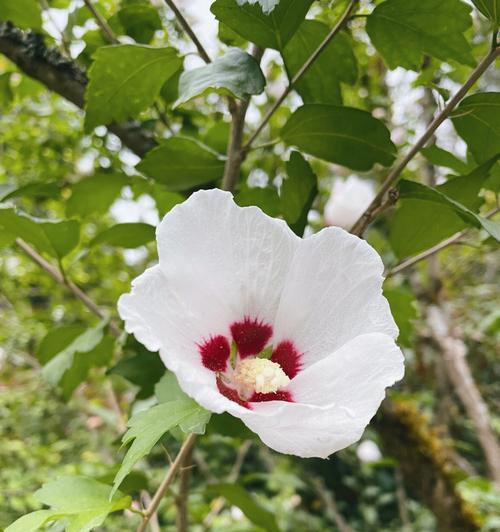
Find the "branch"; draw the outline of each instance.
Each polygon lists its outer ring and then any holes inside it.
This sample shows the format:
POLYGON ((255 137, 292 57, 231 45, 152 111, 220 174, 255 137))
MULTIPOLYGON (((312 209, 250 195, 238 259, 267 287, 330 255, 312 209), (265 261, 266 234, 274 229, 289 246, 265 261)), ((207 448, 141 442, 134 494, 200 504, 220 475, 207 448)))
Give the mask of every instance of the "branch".
POLYGON ((101 15, 93 5, 91 0, 84 0, 84 2, 87 7, 92 14, 100 28, 101 28, 105 36, 109 42, 115 44, 119 44, 119 41, 105 19, 101 15))
MULTIPOLYGON (((84 98, 87 81, 86 75, 75 62, 62 56, 56 49, 46 47, 41 36, 30 32, 25 33, 8 23, 0 23, 0 52, 17 65, 23 73, 40 82, 50 90, 60 95, 80 108, 84 108, 84 98)), ((156 145, 150 132, 142 129, 139 122, 132 121, 124 123, 108 125, 108 129, 118 136, 126 146, 138 155, 142 157, 156 145)))
POLYGON ((375 198, 353 227, 350 232, 360 237, 374 218, 381 212, 379 208, 383 203, 386 195, 396 182, 407 165, 426 144, 431 138, 440 125, 447 119, 455 108, 484 73, 500 54, 500 47, 492 48, 473 71, 468 79, 449 101, 442 111, 438 114, 430 124, 424 133, 403 159, 397 164, 387 176, 375 198))
POLYGON ((496 484, 500 486, 500 446, 492 429, 488 407, 481 395, 466 359, 467 347, 464 342, 453 333, 450 326, 449 319, 443 308, 433 305, 427 311, 427 322, 434 339, 442 351, 444 364, 449 378, 454 388, 475 428, 479 442, 483 450, 491 477, 496 484))
POLYGON ((260 124, 242 149, 246 152, 254 142, 275 112, 281 105, 296 84, 313 64, 332 40, 348 22, 359 0, 351 0, 348 6, 338 22, 303 65, 291 80, 289 84, 266 114, 260 124))
POLYGON ((164 479, 158 489, 155 493, 150 504, 144 513, 144 517, 137 529, 137 532, 144 532, 151 518, 156 512, 163 497, 168 490, 176 474, 193 448, 196 438, 196 434, 189 434, 182 446, 174 461, 170 467, 164 479))
POLYGON ((193 30, 185 18, 172 0, 165 0, 165 2, 170 8, 174 13, 180 24, 184 30, 189 36, 196 47, 200 56, 206 64, 212 62, 207 52, 201 43, 193 30))
POLYGON ((181 466, 180 475, 178 495, 175 500, 177 509, 176 522, 177 532, 188 532, 189 528, 188 507, 189 487, 192 469, 193 466, 187 465, 192 455, 192 448, 186 456, 181 466))

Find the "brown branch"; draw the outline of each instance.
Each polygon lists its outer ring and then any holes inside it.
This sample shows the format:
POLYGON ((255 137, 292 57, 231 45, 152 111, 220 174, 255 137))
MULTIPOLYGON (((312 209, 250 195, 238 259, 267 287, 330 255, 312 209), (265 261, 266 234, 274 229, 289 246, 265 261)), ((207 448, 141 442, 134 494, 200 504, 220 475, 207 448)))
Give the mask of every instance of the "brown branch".
POLYGON ((500 54, 500 48, 497 47, 491 50, 482 60, 473 71, 467 80, 449 101, 442 111, 438 114, 430 124, 424 133, 405 156, 389 173, 373 201, 351 229, 351 233, 361 236, 372 221, 376 215, 380 213, 379 207, 382 205, 388 192, 396 182, 407 165, 432 137, 438 128, 450 115, 455 108, 484 73, 500 54))
MULTIPOLYGON (((23 32, 8 23, 0 23, 0 52, 13 62, 23 73, 45 85, 48 89, 60 95, 80 108, 84 108, 84 98, 87 79, 85 74, 74 61, 64 57, 55 49, 46 47, 41 36, 28 32, 23 32)), ((140 122, 131 121, 126 123, 108 125, 108 129, 118 136, 126 146, 138 155, 142 157, 156 145, 150 132, 141 128, 140 122)))
POLYGON ((166 475, 152 499, 151 503, 144 512, 144 517, 137 529, 137 532, 144 532, 150 520, 157 510, 165 493, 168 491, 171 484, 186 458, 190 453, 196 440, 196 434, 189 434, 182 446, 174 461, 168 470, 166 475))
POLYGON ((98 11, 94 6, 91 0, 83 0, 89 11, 90 11, 109 42, 115 44, 119 44, 119 41, 111 28, 105 19, 98 11))
POLYGON ((500 485, 500 446, 491 426, 490 417, 488 407, 481 395, 466 359, 467 347, 451 328, 450 321, 443 308, 433 304, 427 310, 427 322, 433 338, 442 351, 443 361, 449 378, 468 415, 474 426, 480 444, 483 450, 491 477, 497 485, 500 485))
POLYGON ((257 138, 272 116, 281 105, 296 84, 314 63, 335 36, 340 32, 350 19, 355 8, 359 0, 351 0, 348 6, 338 22, 298 71, 293 77, 289 84, 278 98, 272 107, 268 111, 255 131, 246 143, 243 149, 246 152, 257 138))
POLYGON ((200 56, 206 64, 212 62, 207 52, 201 43, 193 30, 181 12, 172 0, 165 0, 165 2, 170 8, 174 13, 180 24, 184 30, 188 35, 196 47, 200 56))
POLYGON ((177 509, 176 522, 177 532, 187 532, 189 528, 188 507, 189 488, 191 475, 192 471, 192 467, 189 463, 192 456, 192 448, 188 454, 187 454, 180 470, 180 475, 178 495, 175 500, 177 509))

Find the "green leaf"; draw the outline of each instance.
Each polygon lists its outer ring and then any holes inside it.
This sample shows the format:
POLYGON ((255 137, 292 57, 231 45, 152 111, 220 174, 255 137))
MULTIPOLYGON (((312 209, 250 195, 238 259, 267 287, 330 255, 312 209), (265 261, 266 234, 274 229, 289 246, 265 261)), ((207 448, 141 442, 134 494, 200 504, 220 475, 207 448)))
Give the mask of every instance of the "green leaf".
POLYGON ((24 516, 19 519, 7 528, 5 532, 30 532, 38 530, 45 524, 50 521, 64 520, 66 532, 87 532, 101 525, 110 513, 129 508, 131 504, 131 498, 119 492, 110 499, 111 487, 88 477, 77 476, 73 477, 62 477, 55 481, 46 484, 33 495, 41 503, 51 507, 51 509, 37 511, 24 516))
POLYGON ((113 226, 99 233, 90 243, 91 247, 102 244, 130 249, 139 247, 155 240, 155 227, 145 223, 121 223, 113 226))
POLYGON ((452 115, 452 120, 457 133, 465 140, 477 163, 481 163, 500 152, 500 93, 496 92, 487 92, 472 95, 464 99, 452 115))
POLYGON ((100 173, 93 176, 86 178, 71 186, 71 195, 66 202, 66 212, 68 216, 76 216, 84 218, 92 214, 102 214, 106 213, 125 185, 129 183, 130 179, 126 176, 122 174, 112 174, 100 173))
POLYGON ((85 332, 86 328, 82 325, 69 325, 51 329, 42 340, 35 355, 42 365, 46 364, 55 356, 62 351, 69 345, 79 336, 85 332))
MULTIPOLYGON (((267 14, 269 13, 279 4, 280 0, 237 0, 238 4, 241 5, 248 4, 252 5, 255 4, 259 4, 263 12, 267 14)), ((283 0, 284 2, 287 0, 283 0)))
POLYGON ((207 427, 207 434, 239 439, 240 440, 246 440, 248 439, 257 440, 256 434, 246 427, 241 420, 226 412, 221 414, 213 414, 207 427))
POLYGON ((416 298, 409 289, 403 286, 389 288, 384 288, 384 295, 388 300, 391 310, 393 316, 399 329, 398 344, 407 347, 412 347, 413 328, 412 321, 418 317, 417 304, 416 298))
POLYGON ((277 217, 280 213, 280 202, 277 190, 273 187, 262 188, 258 187, 253 188, 245 187, 235 196, 235 201, 240 207, 253 206, 257 206, 265 213, 273 217, 277 217))
POLYGON ((30 217, 9 207, 0 206, 0 229, 33 245, 38 251, 46 253, 60 260, 78 245, 80 237, 80 226, 78 222, 73 220, 58 222, 50 222, 30 217))
POLYGON ((464 174, 470 170, 469 164, 463 161, 451 153, 435 145, 434 145, 421 149, 422 155, 430 162, 435 165, 448 168, 460 174, 464 174))
POLYGON ((293 35, 304 19, 313 0, 282 0, 277 7, 267 15, 262 12, 260 6, 252 5, 239 6, 237 0, 217 0, 211 5, 211 10, 218 20, 247 40, 265 48, 272 48, 281 50, 293 35))
MULTIPOLYGON (((357 62, 348 36, 340 32, 328 45, 295 87, 305 103, 322 103, 341 104, 342 101, 340 83, 354 84, 357 79, 357 62)), ((291 79, 316 49, 330 31, 327 25, 319 21, 313 20, 305 20, 283 50, 283 57, 288 74, 291 79)))
POLYGON ((454 60, 472 67, 475 63, 469 44, 463 33, 471 26, 470 7, 459 0, 386 0, 378 5, 367 19, 366 29, 373 44, 384 58, 391 70, 399 66, 420 72, 425 54, 444 61, 454 60))
POLYGON ((0 0, 0 21, 9 21, 21 28, 26 29, 26 28, 38 30, 42 30, 42 21, 40 3, 36 0, 0 0))
POLYGON ((0 110, 2 110, 8 106, 13 100, 14 96, 11 85, 11 78, 12 72, 6 72, 0 75, 0 110))
POLYGON ((136 116, 142 111, 152 105, 165 82, 181 68, 181 60, 174 48, 155 48, 146 46, 125 44, 108 46, 99 48, 94 56, 95 60, 89 71, 89 81, 86 91, 86 109, 85 125, 88 132, 98 125, 125 120, 136 116))
POLYGON ((50 183, 33 183, 22 186, 14 190, 0 198, 1 201, 6 201, 10 199, 29 197, 42 198, 48 198, 57 199, 60 195, 60 188, 56 182, 52 182, 50 183))
POLYGON ((129 428, 122 438, 123 446, 133 441, 126 454, 114 481, 112 493, 114 493, 123 480, 132 469, 135 464, 142 458, 147 455, 164 434, 190 417, 196 408, 200 408, 197 404, 190 400, 182 399, 156 405, 146 411, 142 411, 130 418, 128 425, 129 428))
MULTIPOLYGON (((389 239, 393 250, 400 259, 420 252, 436 244, 444 239, 465 228, 467 224, 450 205, 438 204, 432 201, 425 201, 413 198, 401 198, 399 206, 391 222, 391 227, 389 239)), ((436 187, 437 191, 458 202, 470 210, 477 211, 481 205, 483 201, 478 195, 495 165, 497 158, 493 158, 466 175, 451 179, 445 183, 436 187)))
POLYGON ((188 71, 183 72, 179 81, 179 98, 174 106, 181 105, 198 96, 205 95, 210 92, 214 91, 220 94, 232 96, 243 100, 248 99, 250 95, 260 94, 264 89, 266 81, 258 63, 252 56, 237 48, 233 48, 207 65, 188 71))
POLYGON ((473 3, 480 12, 486 17, 492 21, 495 27, 498 27, 500 24, 500 0, 472 0, 473 3))
POLYGON ((280 532, 275 517, 271 512, 258 503, 252 494, 239 485, 234 483, 220 483, 207 486, 207 494, 220 496, 224 497, 230 504, 238 507, 252 523, 269 532, 280 532))
POLYGON ((389 132, 382 122, 372 117, 368 112, 353 108, 321 104, 306 104, 295 111, 282 130, 281 136, 287 144, 296 146, 303 151, 309 154, 347 167, 355 170, 366 171, 371 169, 376 162, 388 167, 394 161, 396 148, 391 141, 389 132))
POLYGON ((281 211, 288 224, 297 235, 302 236, 307 223, 308 214, 318 193, 317 178, 308 163, 300 153, 293 151, 286 166, 288 177, 282 182, 280 199, 281 211))
POLYGON ((217 154, 193 139, 176 137, 172 137, 161 142, 159 146, 148 152, 145 157, 137 166, 138 170, 148 176, 164 184, 171 191, 184 191, 219 179, 223 176, 224 162, 217 154))
POLYGON ((148 44, 152 39, 156 31, 162 29, 162 23, 157 8, 153 7, 148 1, 136 1, 126 3, 122 2, 122 6, 116 16, 125 33, 139 43, 148 44))

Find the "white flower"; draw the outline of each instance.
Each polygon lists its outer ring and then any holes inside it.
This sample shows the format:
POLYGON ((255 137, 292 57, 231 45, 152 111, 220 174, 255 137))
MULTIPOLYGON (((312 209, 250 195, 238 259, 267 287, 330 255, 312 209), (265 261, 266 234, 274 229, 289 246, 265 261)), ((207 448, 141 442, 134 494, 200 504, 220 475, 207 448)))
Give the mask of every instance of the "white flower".
POLYGON ((358 445, 356 452, 358 459, 363 463, 371 463, 379 461, 382 457, 381 451, 377 445, 373 440, 364 440, 358 445))
POLYGON ((394 340, 398 332, 381 289, 383 267, 380 257, 366 242, 338 228, 327 228, 306 239, 298 238, 283 221, 271 218, 255 207, 240 208, 234 202, 230 193, 211 190, 195 192, 188 200, 172 209, 157 228, 159 264, 147 270, 133 282, 131 293, 121 296, 118 306, 127 330, 151 351, 158 351, 167 368, 175 373, 182 389, 206 409, 218 413, 226 411, 239 418, 270 447, 278 451, 305 457, 325 457, 357 441, 382 401, 386 388, 403 377, 403 357, 394 340))
POLYGON ((324 213, 325 220, 328 225, 338 226, 343 228, 349 230, 364 212, 376 195, 373 183, 353 175, 346 180, 337 178, 334 182, 330 197, 325 206, 324 213))

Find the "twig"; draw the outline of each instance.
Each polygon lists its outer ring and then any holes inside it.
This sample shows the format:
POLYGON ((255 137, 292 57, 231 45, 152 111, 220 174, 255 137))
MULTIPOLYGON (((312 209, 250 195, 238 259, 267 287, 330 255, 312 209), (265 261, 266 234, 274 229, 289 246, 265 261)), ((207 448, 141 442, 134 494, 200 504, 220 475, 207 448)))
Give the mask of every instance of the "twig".
POLYGON ((196 434, 189 434, 182 446, 174 461, 168 470, 164 479, 155 493, 150 504, 144 512, 144 517, 137 529, 137 532, 144 532, 148 524, 152 517, 156 512, 163 497, 169 488, 176 474, 184 462, 185 458, 189 455, 194 445, 196 438, 196 434))
POLYGON ((483 450, 491 477, 497 485, 500 485, 500 445, 492 429, 488 407, 481 394, 475 382, 471 371, 466 359, 467 347, 463 340, 457 337, 456 333, 451 329, 450 320, 443 308, 433 304, 427 310, 427 322, 433 337, 437 344, 441 348, 443 357, 449 378, 454 388, 475 428, 478 439, 483 450))
POLYGON ((353 12, 359 0, 351 0, 347 8, 337 23, 334 27, 293 77, 289 84, 278 98, 272 107, 268 111, 255 131, 251 136, 244 146, 244 151, 247 151, 261 132, 277 109, 278 109, 296 84, 313 64, 330 42, 341 30, 347 23, 350 19, 353 12))
POLYGON ((193 30, 185 18, 172 0, 165 0, 165 2, 170 8, 174 13, 180 24, 184 30, 189 36, 196 47, 200 56, 207 64, 211 62, 210 57, 193 30))
POLYGON ((184 460, 180 472, 179 488, 176 500, 177 513, 176 518, 177 532, 187 532, 189 524, 188 515, 188 505, 189 487, 192 468, 188 463, 190 461, 192 454, 192 448, 184 460))
POLYGON ((408 502, 407 500, 403 477, 400 468, 396 465, 394 473, 396 485, 396 495, 398 503, 398 508, 401 521, 403 525, 403 531, 411 531, 411 522, 408 509, 408 502))
MULTIPOLYGON (((471 229, 466 229, 456 233, 447 239, 413 257, 408 258, 385 273, 386 278, 393 276, 404 271, 418 263, 434 255, 444 249, 458 242, 471 232, 471 229)), ((491 218, 500 211, 500 206, 485 214, 485 218, 491 218)))
POLYGON ((84 0, 84 2, 90 12, 91 12, 97 23, 102 30, 106 37, 108 41, 114 44, 119 44, 119 41, 111 28, 106 21, 94 6, 91 0, 84 0))
POLYGON ((325 506, 326 514, 329 518, 336 526, 340 532, 353 532, 352 528, 348 524, 338 509, 334 496, 326 487, 322 479, 318 478, 313 478, 312 483, 317 494, 325 506))
POLYGON ((386 178, 373 201, 352 228, 350 232, 360 237, 379 211, 378 209, 382 204, 388 191, 392 188, 402 172, 419 151, 424 147, 444 120, 448 118, 451 113, 477 81, 500 54, 500 48, 496 47, 489 52, 482 60, 473 71, 468 79, 449 101, 443 109, 434 119, 423 134, 416 143, 406 155, 391 171, 386 178))
POLYGON ((64 32, 64 29, 60 28, 58 23, 51 14, 50 7, 47 0, 40 0, 41 5, 43 10, 46 12, 49 19, 52 24, 59 34, 61 38, 61 45, 62 49, 67 57, 71 58, 71 52, 68 40, 64 32))

